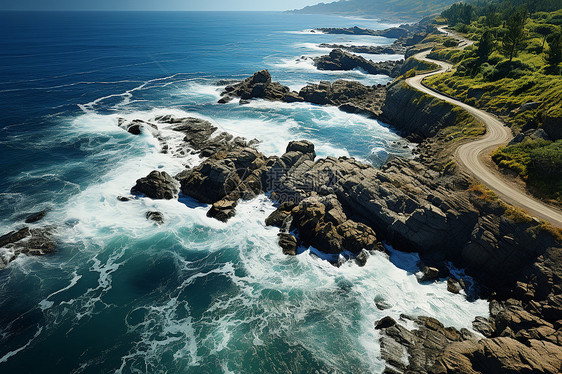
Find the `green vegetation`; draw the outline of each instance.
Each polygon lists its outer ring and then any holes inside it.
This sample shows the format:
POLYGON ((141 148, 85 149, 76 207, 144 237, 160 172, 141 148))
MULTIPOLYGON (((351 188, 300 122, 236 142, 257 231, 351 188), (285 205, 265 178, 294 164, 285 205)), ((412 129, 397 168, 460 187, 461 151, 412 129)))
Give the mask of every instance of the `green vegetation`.
POLYGON ((492 155, 493 160, 499 165, 515 171, 542 195, 549 196, 558 201, 562 201, 562 140, 558 140, 554 142, 540 139, 525 139, 523 142, 499 148, 492 155))
MULTIPOLYGON (((439 43, 432 51, 428 57, 449 61, 456 66, 452 71, 428 78, 424 82, 429 86, 474 106, 479 107, 496 114, 517 134, 522 132, 526 134, 522 142, 503 147, 494 152, 493 159, 498 165, 514 170, 525 180, 532 191, 543 197, 562 203, 562 143, 559 126, 562 120, 562 78, 560 65, 562 61, 562 2, 558 0, 513 0, 490 2, 474 2, 470 5, 455 5, 442 13, 441 19, 468 38, 478 42, 462 50, 439 43), (549 140, 531 139, 529 135, 542 128, 549 135, 549 140), (547 121, 551 124, 543 126, 547 121)), ((421 43, 425 43, 430 39, 436 41, 432 35, 421 43)))

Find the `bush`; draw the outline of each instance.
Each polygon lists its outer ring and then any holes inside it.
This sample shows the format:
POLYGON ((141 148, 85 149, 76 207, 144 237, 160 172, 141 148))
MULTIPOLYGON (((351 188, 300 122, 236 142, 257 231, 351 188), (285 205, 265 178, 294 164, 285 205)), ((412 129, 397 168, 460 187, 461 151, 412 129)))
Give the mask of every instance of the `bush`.
POLYGON ((530 174, 535 174, 548 176, 554 178, 562 178, 562 140, 558 140, 544 147, 536 148, 530 151, 529 158, 530 158, 528 168, 530 174))
POLYGON ((458 46, 458 42, 456 40, 452 39, 448 39, 443 42, 443 44, 444 46, 449 48, 452 47, 456 47, 458 46))
POLYGON ((415 69, 411 69, 409 70, 404 74, 404 78, 410 78, 416 76, 416 71, 415 69))

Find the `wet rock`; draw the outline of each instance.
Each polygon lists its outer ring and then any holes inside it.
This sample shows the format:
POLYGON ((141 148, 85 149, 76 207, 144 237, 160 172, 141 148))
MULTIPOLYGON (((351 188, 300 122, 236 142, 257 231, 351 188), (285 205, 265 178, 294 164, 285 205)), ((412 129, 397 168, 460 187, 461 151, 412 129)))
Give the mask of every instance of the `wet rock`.
POLYGON ((392 318, 390 316, 386 316, 381 319, 382 320, 377 321, 376 326, 375 324, 375 329, 385 329, 394 326, 396 323, 396 321, 392 318))
POLYGON ((176 198, 179 191, 179 183, 167 173, 154 170, 148 176, 137 180, 135 186, 131 189, 131 193, 136 194, 143 194, 148 197, 154 199, 171 199, 176 198))
POLYGON ((309 84, 301 89, 298 95, 308 102, 321 105, 331 105, 338 106, 341 110, 346 112, 363 114, 376 118, 381 112, 381 108, 384 102, 386 91, 384 87, 367 86, 355 81, 338 80, 333 83, 322 81, 318 84, 309 84))
POLYGON ((222 222, 226 222, 235 215, 236 212, 235 209, 237 205, 237 201, 234 201, 226 199, 222 199, 212 204, 212 206, 207 213, 207 217, 214 218, 222 222))
POLYGON ((239 184, 241 181, 236 171, 236 166, 232 160, 228 159, 208 159, 193 169, 191 173, 186 178, 181 181, 181 189, 183 194, 194 198, 202 202, 211 204, 223 198, 227 193, 227 183, 234 185, 239 184))
POLYGON ((14 243, 18 241, 31 235, 31 230, 27 227, 23 227, 25 228, 19 229, 20 230, 10 232, 1 236, 0 237, 0 248, 12 243, 14 243))
POLYGON ((460 293, 461 289, 462 289, 459 283, 455 278, 451 277, 449 277, 447 281, 447 290, 452 293, 456 294, 460 293))
POLYGON ((266 226, 273 226, 278 227, 282 229, 287 227, 288 219, 291 215, 291 211, 295 204, 284 203, 276 210, 269 215, 265 220, 266 226))
POLYGON ((128 132, 134 135, 140 135, 144 129, 145 130, 153 134, 158 134, 158 127, 151 123, 138 119, 129 122, 123 118, 118 118, 118 126, 122 128, 128 132))
POLYGON ((164 222, 164 217, 162 213, 157 211, 150 211, 145 213, 145 215, 147 219, 152 221, 159 225, 163 224, 164 222))
POLYGON ((416 23, 409 25, 407 24, 382 30, 374 30, 365 28, 361 28, 356 26, 348 28, 319 28, 315 30, 317 30, 327 34, 360 35, 377 36, 381 36, 389 38, 402 38, 407 37, 416 32, 424 31, 425 29, 421 23, 416 23))
POLYGON ((338 226, 337 227, 337 231, 342 237, 342 246, 344 249, 354 253, 363 253, 362 250, 372 251, 377 250, 382 251, 383 249, 381 243, 377 239, 374 230, 362 223, 360 223, 350 220, 348 220, 338 226))
POLYGON ((491 321, 484 317, 479 316, 475 318, 475 319, 472 323, 473 329, 479 332, 486 337, 490 337, 494 334, 495 330, 495 329, 493 321, 491 321))
POLYGON ((427 282, 437 280, 439 277, 439 271, 438 269, 434 267, 429 267, 427 266, 423 268, 422 273, 422 274, 418 279, 419 282, 427 282))
POLYGON ((358 266, 362 267, 365 266, 369 257, 369 253, 365 250, 362 250, 355 258, 355 262, 358 266))
POLYGON ((281 101, 291 90, 287 87, 282 85, 277 82, 272 82, 270 73, 266 70, 262 70, 255 73, 250 77, 239 83, 226 87, 222 97, 219 101, 219 103, 224 103, 230 101, 233 96, 240 97, 240 105, 248 103, 248 99, 261 98, 274 101, 281 101))
POLYGON ((400 42, 387 46, 362 46, 333 44, 323 43, 318 46, 322 48, 337 49, 343 50, 354 53, 369 54, 405 54, 407 48, 400 42))
POLYGON ((44 227, 42 228, 31 229, 29 239, 17 241, 14 245, 15 253, 18 254, 20 253, 29 255, 38 256, 46 255, 54 252, 57 244, 53 237, 53 227, 44 227))
POLYGON ((293 256, 297 254, 297 240, 295 236, 291 234, 287 233, 279 233, 278 236, 279 236, 279 240, 278 242, 283 251, 283 254, 288 255, 293 255, 293 256))
POLYGON ((41 211, 37 212, 30 215, 25 219, 25 223, 34 223, 39 221, 44 218, 47 213, 46 209, 41 211))
POLYGON ((382 310, 390 309, 392 306, 391 304, 384 300, 385 299, 380 296, 376 296, 374 301, 377 308, 377 309, 382 310))

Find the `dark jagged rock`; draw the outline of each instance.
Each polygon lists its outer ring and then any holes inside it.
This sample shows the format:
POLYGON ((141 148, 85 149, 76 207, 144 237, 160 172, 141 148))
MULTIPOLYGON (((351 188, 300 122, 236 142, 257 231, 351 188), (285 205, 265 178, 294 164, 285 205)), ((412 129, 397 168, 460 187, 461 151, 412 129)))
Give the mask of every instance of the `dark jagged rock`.
POLYGON ((376 329, 385 329, 394 326, 396 323, 396 321, 392 318, 389 316, 385 316, 387 317, 384 317, 376 323, 375 328, 376 329))
POLYGON ((281 217, 284 217, 282 223, 290 222, 290 231, 299 231, 299 241, 305 246, 312 246, 326 253, 335 254, 348 251, 359 254, 357 260, 360 265, 366 264, 367 254, 362 250, 382 250, 382 245, 377 241, 375 232, 366 225, 348 219, 344 212, 342 207, 335 195, 329 195, 321 197, 312 196, 302 200, 289 212, 283 211, 287 208, 280 208, 270 221, 274 220, 279 223, 281 217))
POLYGON ((346 112, 364 114, 376 118, 381 112, 381 108, 384 102, 386 91, 384 87, 374 87, 365 86, 359 82, 338 80, 333 83, 322 81, 318 84, 310 84, 304 87, 300 90, 299 94, 305 101, 322 105, 332 105, 337 106, 342 110, 346 112))
POLYGON ((158 132, 158 127, 151 123, 138 119, 129 122, 123 118, 118 118, 118 126, 130 133, 134 135, 140 135, 144 129, 154 134, 158 132))
POLYGON ((269 100, 274 100, 281 101, 286 95, 290 93, 290 89, 276 82, 272 82, 270 73, 266 70, 255 72, 252 77, 248 78, 241 82, 233 85, 227 86, 222 94, 223 97, 219 101, 219 103, 225 103, 231 100, 233 96, 239 97, 242 105, 242 100, 246 100, 256 98, 261 98, 269 100))
POLYGON ((207 217, 214 218, 222 222, 226 222, 235 215, 235 209, 237 205, 237 201, 226 199, 222 199, 212 204, 212 206, 207 213, 207 217))
POLYGON ((176 197, 179 191, 179 182, 165 172, 155 171, 151 172, 148 176, 137 180, 135 186, 131 188, 131 193, 136 194, 143 194, 148 197, 154 199, 172 199, 176 197))
POLYGON ((433 318, 429 317, 419 317, 414 319, 417 325, 417 329, 410 331, 389 317, 385 317, 386 319, 379 321, 381 333, 380 344, 381 342, 381 356, 386 361, 388 370, 394 370, 397 372, 428 373, 441 352, 452 343, 457 342, 471 341, 475 338, 468 330, 464 329, 459 331, 452 327, 444 327, 440 322, 433 318), (403 359, 408 356, 408 360, 403 359))
POLYGON ((30 215, 25 219, 25 223, 34 223, 39 221, 45 217, 47 213, 47 210, 44 210, 37 212, 30 215))
POLYGON ((25 227, 17 231, 8 233, 0 237, 0 248, 6 248, 10 252, 4 253, 0 256, 0 270, 6 266, 12 261, 16 259, 21 254, 36 256, 43 256, 54 252, 56 248, 56 243, 53 237, 53 227, 46 227, 30 229, 25 227))
MULTIPOLYGON (((283 95, 277 94, 267 95, 263 98, 273 101, 281 101, 289 103, 300 102, 308 102, 321 105, 332 105, 337 106, 344 112, 363 114, 376 118, 381 114, 381 108, 384 102, 386 91, 384 86, 380 85, 370 87, 354 81, 338 80, 332 83, 323 81, 318 84, 309 84, 301 89, 300 92, 289 91, 286 87, 281 91, 276 89, 275 93, 283 91, 283 95)), ((251 82, 253 77, 250 77, 237 86, 226 87, 231 91, 226 91, 222 101, 226 102, 228 96, 237 96, 241 97, 242 93, 250 90, 251 82)), ((280 83, 272 82, 273 87, 277 87, 280 83)), ((241 105, 242 101, 249 102, 247 99, 241 99, 241 105)), ((261 72, 253 74, 255 76, 261 72)), ((263 80, 262 77, 257 80, 263 80)))
POLYGON ((460 292, 462 289, 458 281, 452 277, 449 277, 447 281, 447 290, 452 293, 456 294, 460 293, 460 292))
POLYGON ((399 75, 400 68, 403 61, 394 61, 374 62, 357 55, 352 54, 339 49, 333 49, 329 55, 318 57, 313 59, 316 66, 319 70, 351 70, 359 68, 370 74, 381 74, 396 77, 399 75))
POLYGON ((439 278, 439 271, 436 267, 431 267, 425 266, 422 271, 422 275, 419 279, 420 282, 428 282, 436 280, 439 278))
POLYGON ((293 256, 297 254, 297 240, 295 236, 291 234, 287 233, 279 233, 278 236, 279 236, 279 240, 278 242, 281 248, 282 248, 283 254, 288 255, 293 255, 293 256))
POLYGON ((162 213, 157 211, 150 211, 145 213, 145 215, 147 219, 152 221, 159 225, 163 224, 164 222, 164 217, 162 213))
POLYGON ((369 257, 369 253, 365 250, 361 250, 361 251, 355 258, 355 262, 358 266, 362 267, 365 266, 369 257))
POLYGON ((120 202, 125 202, 130 201, 130 198, 129 197, 121 196, 117 196, 117 200, 122 201, 120 202))
POLYGON ((0 248, 16 242, 22 239, 31 235, 31 230, 27 227, 25 227, 19 230, 10 232, 4 235, 0 236, 0 248))
POLYGON ((273 212, 266 218, 265 222, 267 226, 274 226, 283 229, 288 229, 287 224, 291 224, 288 222, 288 218, 291 217, 291 211, 293 207, 294 209, 294 204, 283 203, 280 207, 273 212))

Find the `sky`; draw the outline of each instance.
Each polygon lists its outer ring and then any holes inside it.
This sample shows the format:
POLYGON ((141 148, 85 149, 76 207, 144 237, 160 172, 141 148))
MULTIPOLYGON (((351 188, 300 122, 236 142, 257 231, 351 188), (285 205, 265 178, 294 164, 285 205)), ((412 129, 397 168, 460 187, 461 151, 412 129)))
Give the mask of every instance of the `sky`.
MULTIPOLYGON (((204 0, 0 0, 0 10, 276 10, 274 11, 282 10, 297 9, 320 2, 320 0, 204 0)), ((334 0, 324 0, 322 1, 329 2, 334 0)))

